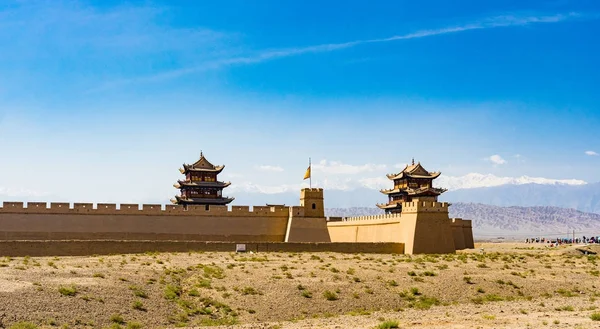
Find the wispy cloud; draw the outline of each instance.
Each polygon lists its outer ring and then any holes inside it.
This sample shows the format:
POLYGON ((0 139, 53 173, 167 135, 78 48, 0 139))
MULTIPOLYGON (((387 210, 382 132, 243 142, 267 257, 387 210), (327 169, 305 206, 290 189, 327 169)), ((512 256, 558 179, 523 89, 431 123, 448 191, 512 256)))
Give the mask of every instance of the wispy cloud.
POLYGON ((496 165, 501 165, 507 163, 507 161, 501 157, 502 156, 496 154, 489 157, 485 158, 485 160, 489 161, 496 165))
POLYGON ((511 15, 505 15, 490 17, 466 24, 433 29, 425 29, 410 33, 383 38, 358 40, 339 43, 333 43, 291 48, 268 50, 245 56, 226 58, 204 62, 196 66, 186 67, 148 76, 109 82, 98 89, 104 89, 134 83, 153 82, 177 78, 185 75, 218 69, 226 66, 254 64, 266 61, 312 53, 321 53, 341 50, 368 44, 382 43, 421 38, 468 31, 495 28, 547 23, 556 23, 568 20, 588 18, 597 18, 597 16, 587 16, 579 13, 572 12, 550 15, 531 15, 527 16, 511 15))
POLYGON ((585 154, 589 156, 598 156, 599 154, 597 152, 589 150, 590 151, 585 151, 585 154))
POLYGON ((265 165, 259 165, 261 166, 256 166, 256 169, 263 171, 279 172, 283 172, 284 170, 283 168, 279 166, 265 165))

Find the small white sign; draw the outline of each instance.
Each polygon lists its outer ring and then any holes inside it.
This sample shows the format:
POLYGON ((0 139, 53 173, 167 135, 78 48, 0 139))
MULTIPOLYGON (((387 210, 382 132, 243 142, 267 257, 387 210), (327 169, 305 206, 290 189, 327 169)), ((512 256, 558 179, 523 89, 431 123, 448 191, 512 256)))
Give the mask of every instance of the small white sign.
POLYGON ((246 252, 246 244, 236 244, 236 252, 246 252))

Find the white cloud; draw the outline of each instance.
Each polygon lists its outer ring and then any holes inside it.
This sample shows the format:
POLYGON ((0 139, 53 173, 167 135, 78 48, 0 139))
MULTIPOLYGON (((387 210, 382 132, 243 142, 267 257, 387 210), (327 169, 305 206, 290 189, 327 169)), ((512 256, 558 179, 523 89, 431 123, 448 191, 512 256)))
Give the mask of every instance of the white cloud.
POLYGON ((396 163, 398 164, 396 164, 393 166, 394 168, 403 169, 408 165, 406 164, 396 163))
POLYGON ((496 165, 501 165, 506 163, 506 160, 504 159, 499 155, 493 155, 485 159, 495 164, 496 165))
POLYGON ((256 166, 257 169, 263 171, 279 172, 283 172, 284 170, 283 168, 279 166, 265 165, 259 165, 261 166, 256 166))
POLYGON ((365 172, 370 172, 382 170, 386 168, 387 166, 383 164, 373 164, 369 163, 361 165, 352 165, 334 161, 321 160, 318 164, 313 164, 312 167, 314 170, 330 174, 357 174, 365 172))
POLYGON ((585 154, 591 156, 598 156, 599 154, 597 152, 593 151, 589 150, 591 151, 585 151, 585 154))

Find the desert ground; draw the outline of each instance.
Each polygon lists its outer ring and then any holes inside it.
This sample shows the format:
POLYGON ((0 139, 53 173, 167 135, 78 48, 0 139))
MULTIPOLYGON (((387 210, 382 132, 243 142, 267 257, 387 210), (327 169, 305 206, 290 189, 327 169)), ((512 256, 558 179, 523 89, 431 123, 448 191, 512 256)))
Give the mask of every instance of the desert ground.
POLYGON ((543 244, 482 243, 474 249, 446 255, 411 255, 320 253, 220 253, 215 252, 155 253, 81 257, 0 257, 0 328, 166 328, 212 326, 218 328, 554 328, 600 328, 600 259, 593 255, 583 255, 573 246, 549 247, 543 244))

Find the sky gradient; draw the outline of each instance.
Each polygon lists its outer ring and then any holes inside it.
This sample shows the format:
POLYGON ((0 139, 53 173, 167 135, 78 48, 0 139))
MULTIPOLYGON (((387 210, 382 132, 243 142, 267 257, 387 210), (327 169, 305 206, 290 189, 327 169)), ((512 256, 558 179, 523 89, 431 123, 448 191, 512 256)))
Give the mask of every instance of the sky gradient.
POLYGON ((172 187, 182 163, 194 163, 201 149, 214 164, 226 164, 223 179, 232 181, 231 190, 273 191, 300 186, 310 156, 315 164, 313 183, 326 188, 346 188, 376 181, 414 159, 453 178, 475 173, 507 177, 525 176, 600 182, 600 64, 600 3, 592 1, 349 1, 345 3, 312 1, 150 1, 121 3, 116 1, 2 1, 0 5, 0 193, 11 200, 26 196, 75 201, 118 202, 167 201, 177 191, 172 187))

